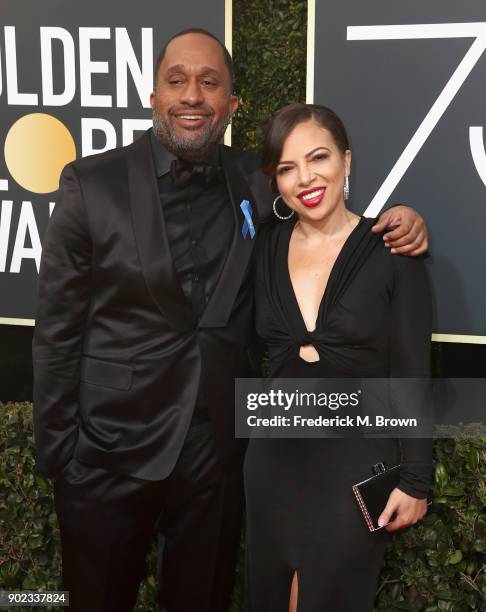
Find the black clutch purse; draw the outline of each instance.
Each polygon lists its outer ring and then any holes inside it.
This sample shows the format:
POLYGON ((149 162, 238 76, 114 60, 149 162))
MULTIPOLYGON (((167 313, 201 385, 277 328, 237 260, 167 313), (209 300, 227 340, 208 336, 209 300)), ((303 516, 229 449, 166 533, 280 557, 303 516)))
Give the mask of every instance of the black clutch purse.
POLYGON ((353 485, 352 488, 358 502, 359 506, 369 530, 371 532, 381 529, 377 521, 385 507, 391 492, 398 485, 400 478, 400 464, 388 469, 384 463, 378 463, 373 466, 374 475, 363 481, 353 485))

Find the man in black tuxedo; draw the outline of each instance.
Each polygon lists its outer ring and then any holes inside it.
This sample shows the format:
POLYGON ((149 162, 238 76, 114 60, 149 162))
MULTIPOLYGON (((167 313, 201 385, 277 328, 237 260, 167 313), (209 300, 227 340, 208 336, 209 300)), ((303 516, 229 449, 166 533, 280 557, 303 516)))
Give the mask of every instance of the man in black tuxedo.
MULTIPOLYGON (((121 612, 133 609, 154 528, 160 535, 159 603, 166 612, 227 612, 240 527, 242 500, 241 466, 245 445, 234 437, 234 377, 252 375, 248 354, 253 336, 250 258, 260 222, 271 213, 271 198, 255 157, 218 144, 238 104, 232 93, 232 59, 220 42, 207 32, 191 30, 175 36, 161 53, 152 100, 154 127, 132 145, 73 162, 63 170, 57 202, 44 243, 33 354, 35 371, 34 408, 38 469, 54 481, 55 501, 61 532, 63 563, 63 587, 71 592, 71 610, 83 612, 121 612)), ((401 208, 388 215, 393 221, 401 215, 403 224, 391 234, 390 243, 414 252, 423 248, 424 225, 415 212, 401 208)))

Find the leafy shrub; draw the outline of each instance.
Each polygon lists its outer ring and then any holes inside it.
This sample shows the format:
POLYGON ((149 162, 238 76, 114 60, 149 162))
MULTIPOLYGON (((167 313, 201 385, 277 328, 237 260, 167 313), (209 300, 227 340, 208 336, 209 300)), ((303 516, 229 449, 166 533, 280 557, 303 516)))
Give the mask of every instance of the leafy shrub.
POLYGON ((468 610, 486 611, 486 439, 440 439, 435 442, 435 476, 434 499, 428 513, 419 524, 395 535, 387 551, 376 608, 381 612, 399 610, 434 612, 439 611, 462 612, 468 610))

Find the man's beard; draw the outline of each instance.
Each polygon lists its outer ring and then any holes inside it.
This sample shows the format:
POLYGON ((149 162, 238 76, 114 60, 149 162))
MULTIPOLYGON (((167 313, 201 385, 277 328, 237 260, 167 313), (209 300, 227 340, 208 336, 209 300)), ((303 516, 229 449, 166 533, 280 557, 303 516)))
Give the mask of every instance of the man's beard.
POLYGON ((161 143, 173 154, 182 159, 193 161, 198 161, 204 158, 207 154, 222 138, 227 127, 231 121, 231 115, 229 112, 224 116, 215 124, 209 123, 200 130, 196 138, 186 138, 178 133, 172 124, 170 114, 167 121, 154 107, 152 115, 154 134, 161 143))

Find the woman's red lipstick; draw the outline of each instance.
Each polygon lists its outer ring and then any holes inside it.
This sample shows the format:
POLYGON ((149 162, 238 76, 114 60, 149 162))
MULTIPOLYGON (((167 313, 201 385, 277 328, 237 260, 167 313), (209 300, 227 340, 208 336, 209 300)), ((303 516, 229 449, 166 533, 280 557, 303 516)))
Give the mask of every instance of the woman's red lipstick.
POLYGON ((325 187, 317 187, 312 189, 306 190, 298 194, 298 198, 304 206, 311 208, 315 207, 321 202, 324 197, 326 189, 325 187))

